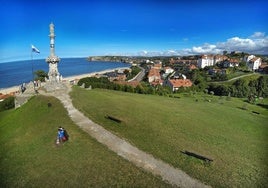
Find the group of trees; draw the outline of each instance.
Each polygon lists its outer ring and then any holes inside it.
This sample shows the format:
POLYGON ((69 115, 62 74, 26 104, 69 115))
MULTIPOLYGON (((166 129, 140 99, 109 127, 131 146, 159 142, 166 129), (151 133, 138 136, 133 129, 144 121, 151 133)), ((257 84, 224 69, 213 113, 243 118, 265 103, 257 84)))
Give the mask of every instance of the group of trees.
POLYGON ((209 84, 208 90, 211 91, 212 91, 217 95, 221 96, 225 96, 229 95, 235 97, 240 97, 240 98, 244 97, 253 96, 264 97, 268 97, 268 77, 266 76, 260 76, 259 78, 248 81, 246 79, 242 79, 242 78, 237 80, 232 84, 231 85, 221 84, 209 84))
MULTIPOLYGON (((203 92, 207 89, 207 93, 212 93, 219 96, 227 96, 238 97, 243 98, 243 97, 247 98, 249 96, 268 97, 268 76, 261 76, 255 79, 248 80, 242 78, 237 80, 231 84, 226 84, 220 83, 222 84, 211 83, 207 82, 207 77, 205 71, 195 70, 190 72, 187 76, 192 80, 194 86, 187 88, 180 88, 177 92, 188 92, 192 91, 197 92, 203 92)), ((82 79, 78 82, 78 86, 84 84, 87 89, 90 85, 93 88, 100 88, 116 90, 120 91, 136 93, 145 94, 151 94, 162 95, 166 96, 173 93, 169 87, 164 87, 159 85, 155 87, 151 86, 148 82, 141 82, 137 87, 133 87, 129 85, 123 85, 111 82, 106 78, 102 77, 102 78, 87 77, 82 79)))
POLYGON ((242 78, 237 80, 232 84, 226 84, 222 83, 220 84, 212 83, 208 82, 209 78, 204 70, 199 70, 197 69, 192 71, 187 74, 187 77, 192 80, 193 84, 191 88, 192 91, 203 91, 206 89, 215 93, 215 95, 224 96, 231 95, 229 96, 238 97, 247 97, 250 95, 254 95, 263 97, 267 97, 268 95, 268 77, 266 76, 261 76, 255 79, 248 80, 242 78))
POLYGON ((144 82, 140 83, 137 87, 134 87, 130 85, 125 85, 119 84, 112 82, 109 81, 108 78, 104 77, 99 78, 91 77, 87 77, 79 80, 78 85, 79 86, 85 85, 83 86, 86 88, 90 88, 88 87, 95 88, 100 88, 114 90, 127 92, 143 94, 148 94, 167 95, 172 93, 173 92, 169 89, 171 88, 160 86, 154 87, 144 82))

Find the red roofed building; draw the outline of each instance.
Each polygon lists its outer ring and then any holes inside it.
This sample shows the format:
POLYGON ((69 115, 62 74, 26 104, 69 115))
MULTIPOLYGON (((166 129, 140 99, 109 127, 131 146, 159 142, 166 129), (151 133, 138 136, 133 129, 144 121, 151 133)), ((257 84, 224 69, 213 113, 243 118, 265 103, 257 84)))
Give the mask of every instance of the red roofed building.
POLYGON ((193 64, 191 64, 187 67, 189 71, 192 70, 197 69, 197 66, 193 64))
POLYGON ((148 77, 148 81, 150 84, 154 82, 155 84, 155 82, 158 83, 162 83, 161 79, 161 75, 160 74, 159 69, 157 69, 153 68, 149 70, 148 77))
POLYGON ((8 94, 4 94, 0 93, 0 100, 3 100, 11 96, 15 96, 15 92, 12 92, 8 94))
POLYGON ((158 70, 162 69, 162 64, 161 63, 157 63, 155 64, 154 64, 153 68, 156 69, 160 69, 158 70))
POLYGON ((192 86, 192 82, 188 79, 169 79, 171 80, 167 80, 165 84, 165 85, 170 87, 173 90, 171 91, 176 91, 181 87, 190 87, 192 86))

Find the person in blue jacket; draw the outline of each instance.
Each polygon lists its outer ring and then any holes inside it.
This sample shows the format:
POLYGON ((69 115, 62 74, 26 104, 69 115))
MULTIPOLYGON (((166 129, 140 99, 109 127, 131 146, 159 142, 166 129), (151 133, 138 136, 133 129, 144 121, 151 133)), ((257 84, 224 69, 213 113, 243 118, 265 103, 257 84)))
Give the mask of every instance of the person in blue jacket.
POLYGON ((58 140, 61 144, 64 140, 64 129, 61 127, 59 127, 58 130, 58 140))

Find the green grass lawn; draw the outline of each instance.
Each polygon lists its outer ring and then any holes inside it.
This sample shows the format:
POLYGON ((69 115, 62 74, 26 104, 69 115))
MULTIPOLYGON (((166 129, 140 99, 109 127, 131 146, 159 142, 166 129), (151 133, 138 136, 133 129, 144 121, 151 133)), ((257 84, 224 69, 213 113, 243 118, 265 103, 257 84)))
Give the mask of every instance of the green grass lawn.
POLYGON ((268 136, 267 125, 268 119, 267 100, 263 102, 262 107, 249 104, 240 99, 232 98, 228 101, 225 97, 220 98, 216 96, 208 96, 204 97, 200 95, 191 96, 187 94, 179 96, 181 98, 173 98, 150 95, 143 95, 98 89, 86 90, 76 87, 71 94, 75 106, 91 119, 117 135, 124 138, 141 149, 183 170, 192 176, 206 183, 215 187, 265 187, 268 183, 267 176, 268 147, 267 140, 268 136), (195 152, 206 156, 215 160, 210 164, 185 155, 180 152, 185 150, 195 152), (124 121, 120 124, 105 118, 106 115, 110 115, 124 121), (251 113, 253 111, 259 112, 260 114, 251 113))
POLYGON ((230 79, 240 76, 244 75, 251 74, 251 72, 247 73, 241 71, 237 71, 237 72, 229 74, 227 74, 228 79, 230 79))
POLYGON ((61 187, 171 187, 158 177, 152 175, 133 165, 115 154, 99 143, 81 130, 71 121, 62 105, 57 99, 50 97, 36 96, 19 109, 1 112, 0 115, 0 187, 61 187), (63 126, 68 130, 70 137, 69 141, 60 146, 56 146, 55 142, 58 126, 63 126), (49 101, 53 106, 49 108, 47 104, 49 101))

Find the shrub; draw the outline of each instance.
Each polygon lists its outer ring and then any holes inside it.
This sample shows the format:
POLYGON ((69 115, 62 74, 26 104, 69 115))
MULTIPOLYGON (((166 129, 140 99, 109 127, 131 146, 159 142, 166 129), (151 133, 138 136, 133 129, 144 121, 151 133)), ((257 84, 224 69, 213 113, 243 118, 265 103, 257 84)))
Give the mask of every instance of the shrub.
POLYGON ((2 111, 14 108, 15 106, 15 97, 11 96, 5 99, 5 100, 0 103, 0 111, 2 111))

